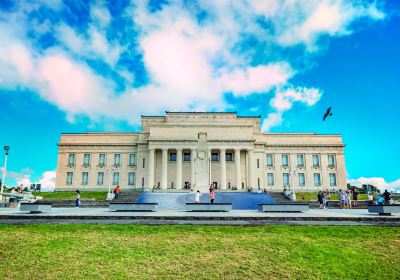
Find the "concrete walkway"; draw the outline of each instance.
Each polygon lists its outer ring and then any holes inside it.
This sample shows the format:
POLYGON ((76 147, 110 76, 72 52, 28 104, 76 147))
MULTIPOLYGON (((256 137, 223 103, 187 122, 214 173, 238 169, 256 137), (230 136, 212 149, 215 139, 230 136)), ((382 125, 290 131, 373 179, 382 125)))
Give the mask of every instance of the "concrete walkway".
POLYGON ((105 208, 53 208, 51 212, 38 214, 32 214, 25 212, 20 212, 19 208, 0 208, 0 223, 15 224, 46 223, 69 224, 91 224, 95 223, 104 224, 184 224, 211 225, 257 225, 280 224, 307 225, 371 225, 400 226, 400 214, 394 214, 391 216, 380 216, 376 214, 371 214, 365 209, 311 209, 307 212, 303 213, 263 213, 251 210, 234 210, 230 212, 189 212, 173 210, 161 210, 157 212, 112 212, 105 208))

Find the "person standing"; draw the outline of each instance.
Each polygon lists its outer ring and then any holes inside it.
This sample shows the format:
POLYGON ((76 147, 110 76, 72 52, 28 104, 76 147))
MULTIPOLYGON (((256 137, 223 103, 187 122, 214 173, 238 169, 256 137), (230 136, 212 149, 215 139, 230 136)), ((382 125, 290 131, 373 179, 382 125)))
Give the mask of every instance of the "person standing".
POLYGON ((198 189, 195 195, 195 201, 196 203, 200 203, 200 198, 201 194, 199 190, 198 189))
POLYGON ((346 208, 350 209, 352 208, 351 201, 351 197, 350 190, 348 190, 345 192, 346 208))
POLYGON ((320 190, 317 195, 317 199, 319 203, 319 208, 322 209, 323 207, 323 200, 322 193, 320 190))
POLYGON ((210 191, 210 201, 212 205, 214 202, 215 197, 215 193, 213 189, 210 191))
POLYGON ((115 198, 116 199, 118 199, 120 194, 120 189, 119 185, 117 185, 114 190, 115 198))
POLYGON ((384 200, 384 205, 389 205, 390 203, 390 201, 391 193, 386 190, 385 191, 383 194, 384 200))
POLYGON ((353 202, 354 207, 357 207, 358 206, 358 202, 359 194, 360 194, 358 190, 358 188, 354 188, 353 193, 353 198, 354 204, 353 202))
POLYGON ((371 192, 369 192, 368 195, 367 200, 368 198, 368 205, 373 205, 374 203, 374 198, 371 192))
POLYGON ((76 190, 76 202, 75 200, 76 204, 76 208, 79 208, 80 206, 80 191, 78 190, 76 190))

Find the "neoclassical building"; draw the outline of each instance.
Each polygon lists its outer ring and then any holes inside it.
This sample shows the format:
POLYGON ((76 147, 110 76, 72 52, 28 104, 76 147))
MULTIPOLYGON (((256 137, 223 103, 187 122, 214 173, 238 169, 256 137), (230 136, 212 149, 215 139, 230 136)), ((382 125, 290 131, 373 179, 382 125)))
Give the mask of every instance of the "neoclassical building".
POLYGON ((215 113, 211 112, 166 112, 165 116, 142 116, 142 131, 123 133, 63 133, 59 143, 58 160, 56 180, 56 190, 102 190, 119 185, 124 189, 142 188, 150 190, 154 188, 165 189, 182 189, 190 184, 192 188, 205 190, 212 182, 221 190, 245 189, 251 186, 254 190, 266 188, 271 191, 282 191, 286 185, 298 191, 313 191, 322 189, 346 187, 346 176, 344 156, 344 146, 341 135, 322 135, 311 133, 262 133, 260 126, 261 117, 238 116, 236 112, 215 113))

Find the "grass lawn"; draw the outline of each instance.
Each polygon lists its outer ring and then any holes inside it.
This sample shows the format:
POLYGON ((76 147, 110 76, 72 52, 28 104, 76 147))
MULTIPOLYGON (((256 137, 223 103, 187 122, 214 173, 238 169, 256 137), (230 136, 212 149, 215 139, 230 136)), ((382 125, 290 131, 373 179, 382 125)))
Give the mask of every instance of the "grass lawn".
POLYGON ((375 227, 353 226, 349 227, 297 226, 234 227, 224 226, 156 226, 129 225, 0 225, 0 273, 8 279, 176 279, 400 279, 400 227, 375 227))
MULTIPOLYGON (((33 192, 32 194, 35 196, 41 196, 45 199, 72 199, 76 198, 76 192, 33 192)), ((81 191, 81 199, 90 199, 101 200, 105 200, 107 196, 107 192, 99 192, 81 191)))
MULTIPOLYGON (((300 192, 296 192, 296 196, 297 200, 302 200, 302 196, 304 195, 304 200, 317 200, 317 193, 300 192)), ((367 200, 367 194, 360 194, 358 200, 367 200)), ((331 199, 334 200, 338 200, 338 195, 336 194, 331 194, 331 199)))

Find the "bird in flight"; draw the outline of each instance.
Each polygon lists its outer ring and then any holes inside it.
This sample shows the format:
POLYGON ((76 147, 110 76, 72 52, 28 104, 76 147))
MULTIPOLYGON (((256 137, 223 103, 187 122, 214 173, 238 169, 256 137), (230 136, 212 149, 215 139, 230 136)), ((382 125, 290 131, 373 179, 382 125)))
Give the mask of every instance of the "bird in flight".
POLYGON ((328 117, 332 116, 332 112, 331 111, 332 107, 329 107, 325 113, 323 117, 323 121, 325 121, 328 117))

